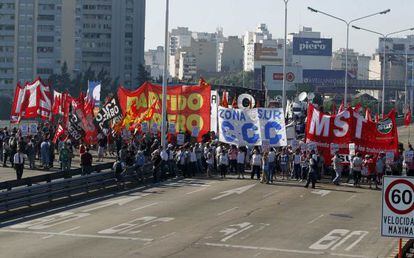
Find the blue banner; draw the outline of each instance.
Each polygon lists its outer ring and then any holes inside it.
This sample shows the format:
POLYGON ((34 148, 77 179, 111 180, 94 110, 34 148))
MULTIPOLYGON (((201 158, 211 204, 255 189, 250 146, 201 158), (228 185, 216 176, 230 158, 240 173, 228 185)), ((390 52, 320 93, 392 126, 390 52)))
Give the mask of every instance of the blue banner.
POLYGON ((241 110, 243 109, 235 109, 219 107, 218 113, 219 135, 220 142, 240 146, 270 146, 274 147, 287 145, 286 129, 284 120, 283 109, 279 108, 260 108, 241 110))
POLYGON ((344 80, 345 72, 344 70, 330 70, 308 69, 304 69, 303 72, 303 83, 312 84, 343 84, 344 80))
POLYGON ((301 55, 322 56, 332 56, 332 39, 320 38, 306 38, 294 37, 293 40, 293 55, 301 55))

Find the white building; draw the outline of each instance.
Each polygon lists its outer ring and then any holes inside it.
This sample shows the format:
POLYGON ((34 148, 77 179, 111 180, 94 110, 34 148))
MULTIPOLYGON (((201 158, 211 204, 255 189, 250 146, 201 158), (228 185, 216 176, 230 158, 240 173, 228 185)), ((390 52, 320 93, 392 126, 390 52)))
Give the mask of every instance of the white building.
POLYGON ((252 71, 256 68, 260 68, 264 65, 278 65, 282 64, 283 60, 283 40, 272 39, 272 35, 269 31, 266 24, 259 24, 257 27, 255 32, 246 32, 243 39, 244 47, 244 52, 243 65, 244 71, 252 71))
POLYGON ((179 27, 175 29, 171 29, 169 40, 170 44, 169 55, 174 55, 177 53, 178 49, 185 47, 191 47, 192 33, 193 32, 189 31, 188 27, 179 27))
POLYGON ((181 80, 192 80, 196 79, 197 71, 197 67, 196 56, 191 52, 180 52, 179 64, 178 77, 181 80))
POLYGON ((149 49, 149 50, 145 52, 144 56, 146 67, 147 65, 150 69, 151 77, 155 78, 154 79, 158 78, 163 75, 164 63, 164 57, 165 53, 164 48, 163 46, 159 46, 155 49, 149 49))
POLYGON ((243 48, 242 41, 239 37, 235 36, 229 36, 225 41, 219 44, 219 49, 217 59, 217 72, 238 72, 242 70, 243 60, 243 48))
MULTIPOLYGON (((340 48, 340 49, 334 52, 332 58, 332 69, 335 70, 344 70, 346 69, 345 60, 346 49, 342 48, 340 48)), ((355 78, 357 78, 356 77, 358 73, 358 58, 359 54, 352 49, 348 49, 348 73, 355 78)))
POLYGON ((297 33, 291 34, 291 39, 293 43, 293 49, 291 54, 292 58, 292 65, 296 66, 300 66, 304 69, 320 69, 327 70, 331 69, 332 57, 332 39, 325 38, 321 38, 321 32, 312 31, 312 27, 302 27, 304 28, 297 33))
POLYGON ((357 79, 362 80, 369 80, 370 66, 371 57, 370 56, 360 55, 357 57, 358 67, 357 71, 358 71, 357 75, 357 79))

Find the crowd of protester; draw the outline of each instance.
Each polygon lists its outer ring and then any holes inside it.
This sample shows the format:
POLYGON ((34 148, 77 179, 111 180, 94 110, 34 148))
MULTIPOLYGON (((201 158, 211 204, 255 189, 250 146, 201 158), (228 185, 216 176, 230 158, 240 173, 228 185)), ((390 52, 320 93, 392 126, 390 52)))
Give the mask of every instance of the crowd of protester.
MULTIPOLYGON (((54 161, 58 161, 58 169, 68 170, 74 167, 72 163, 75 156, 79 155, 83 175, 92 173, 93 157, 89 149, 97 149, 97 158, 95 162, 103 162, 105 157, 112 157, 116 160, 113 167, 116 177, 120 182, 132 171, 138 178, 142 173, 145 164, 152 164, 153 181, 158 181, 177 176, 177 171, 185 177, 193 177, 203 175, 207 177, 219 177, 223 179, 230 175, 242 179, 248 178, 258 180, 262 183, 271 184, 277 181, 294 180, 306 182, 304 186, 315 188, 316 182, 322 178, 328 178, 336 185, 352 182, 355 187, 359 187, 363 183, 367 183, 371 187, 379 188, 383 174, 401 175, 404 164, 408 174, 412 176, 414 171, 414 161, 404 161, 402 154, 396 157, 392 163, 386 162, 385 154, 381 153, 376 157, 369 155, 363 156, 358 152, 347 161, 337 153, 332 156, 331 166, 326 166, 323 153, 303 148, 292 149, 292 146, 265 149, 261 147, 240 147, 220 143, 213 132, 199 144, 187 134, 185 144, 179 146, 175 143, 169 143, 164 150, 158 137, 148 133, 143 135, 138 134, 129 136, 119 135, 115 136, 109 130, 99 135, 97 144, 93 146, 88 145, 83 142, 73 142, 69 139, 59 139, 56 144, 52 141, 55 129, 49 125, 43 125, 38 127, 38 134, 29 136, 22 136, 20 130, 4 128, 0 133, 1 161, 4 167, 15 167, 17 179, 22 179, 24 164, 26 163, 30 169, 41 169, 48 170, 54 166, 54 161)), ((410 144, 409 150, 414 151, 410 144)))

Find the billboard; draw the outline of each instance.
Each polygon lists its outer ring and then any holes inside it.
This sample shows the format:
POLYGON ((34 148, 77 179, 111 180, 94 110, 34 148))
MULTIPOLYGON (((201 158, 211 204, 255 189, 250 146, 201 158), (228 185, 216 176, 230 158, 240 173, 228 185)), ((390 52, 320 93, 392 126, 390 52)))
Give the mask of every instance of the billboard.
MULTIPOLYGON (((304 69, 303 72, 303 83, 312 84, 330 84, 328 85, 337 84, 343 84, 344 80, 345 72, 344 70, 330 70, 310 69, 304 69)), ((350 78, 349 76, 348 74, 348 78, 350 78)))
MULTIPOLYGON (((283 65, 268 65, 264 67, 264 84, 268 90, 282 90, 283 80, 283 65)), ((303 83, 302 76, 302 67, 298 66, 286 66, 286 78, 285 82, 286 90, 296 90, 295 83, 303 83)))
POLYGON ((293 40, 293 55, 297 55, 322 56, 332 56, 332 39, 322 38, 310 38, 294 37, 293 40))

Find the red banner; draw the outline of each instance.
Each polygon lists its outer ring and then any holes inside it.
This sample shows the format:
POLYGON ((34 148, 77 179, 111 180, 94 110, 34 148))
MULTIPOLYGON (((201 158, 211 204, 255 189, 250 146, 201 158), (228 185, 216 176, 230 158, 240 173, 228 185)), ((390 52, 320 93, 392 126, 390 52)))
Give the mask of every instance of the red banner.
POLYGON ((336 150, 341 154, 349 154, 349 143, 355 143, 355 151, 364 154, 369 154, 375 157, 381 152, 393 152, 397 156, 398 142, 398 134, 395 119, 395 110, 391 111, 385 118, 377 122, 370 121, 351 108, 348 108, 335 115, 328 115, 316 110, 313 105, 309 105, 308 112, 308 118, 306 128, 306 142, 315 142, 318 148, 318 152, 322 154, 327 164, 331 164, 332 150, 336 150))
MULTIPOLYGON (((210 94, 211 86, 205 83, 197 86, 187 86, 183 85, 175 86, 168 86, 167 91, 167 118, 169 123, 176 123, 176 132, 183 132, 187 131, 191 133, 195 127, 199 127, 199 132, 198 139, 200 140, 202 136, 210 131, 210 94)), ((155 85, 147 82, 134 91, 127 90, 121 86, 118 90, 118 96, 119 102, 124 114, 128 113, 140 114, 145 112, 158 100, 151 120, 151 124, 156 123, 159 130, 161 123, 161 110, 162 100, 161 102, 162 88, 160 85, 155 85)))
POLYGON ((11 112, 11 123, 18 122, 22 118, 33 118, 40 117, 44 120, 49 119, 51 115, 52 104, 51 97, 51 91, 49 86, 44 84, 38 77, 34 82, 27 83, 22 87, 19 83, 16 88, 11 112))

